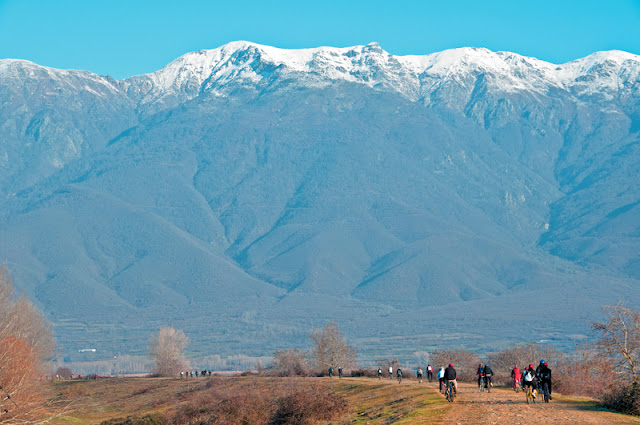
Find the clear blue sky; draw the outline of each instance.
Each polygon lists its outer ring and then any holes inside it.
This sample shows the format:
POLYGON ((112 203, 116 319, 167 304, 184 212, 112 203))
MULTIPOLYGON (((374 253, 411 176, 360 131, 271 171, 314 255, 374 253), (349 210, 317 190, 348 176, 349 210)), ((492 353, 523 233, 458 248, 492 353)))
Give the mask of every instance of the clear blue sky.
POLYGON ((245 40, 286 48, 329 46, 343 47, 376 41, 391 54, 426 54, 446 49, 467 46, 486 47, 494 51, 506 50, 556 63, 563 63, 600 50, 620 49, 640 55, 640 0, 554 0, 518 1, 478 0, 474 1, 332 0, 316 1, 270 0, 208 0, 0 0, 0 58, 17 58, 30 60, 42 65, 68 69, 84 69, 118 78, 155 71, 182 54, 195 50, 215 48, 230 41, 245 40))

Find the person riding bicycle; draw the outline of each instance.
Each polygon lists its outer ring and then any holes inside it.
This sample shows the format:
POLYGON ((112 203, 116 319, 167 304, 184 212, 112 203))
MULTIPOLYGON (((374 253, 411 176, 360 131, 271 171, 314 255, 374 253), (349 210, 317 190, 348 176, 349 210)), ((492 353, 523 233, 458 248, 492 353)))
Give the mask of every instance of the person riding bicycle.
POLYGON ((399 366, 397 369, 397 377, 399 381, 401 381, 403 374, 402 370, 399 366))
POLYGON ((491 368, 490 368, 488 364, 485 364, 483 371, 484 386, 485 388, 489 388, 489 386, 492 386, 492 380, 493 372, 491 368))
POLYGON ((448 382, 452 382, 454 391, 457 395, 457 374, 455 369, 454 368, 452 363, 449 363, 448 367, 444 370, 444 373, 445 387, 448 386, 448 382))
POLYGON ((381 379, 382 375, 382 370, 380 366, 378 369, 378 378, 381 379))
POLYGON ((482 364, 479 364, 477 371, 478 383, 478 387, 480 388, 482 384, 483 374, 484 372, 482 364))
POLYGON ((422 382, 423 372, 422 368, 419 366, 416 373, 418 378, 419 382, 422 382))
POLYGON ((437 375, 437 377, 439 381, 439 387, 441 393, 443 391, 444 383, 444 377, 445 371, 444 367, 441 367, 438 372, 437 375))
POLYGON ((538 383, 540 380, 540 370, 543 366, 546 360, 542 359, 539 364, 536 368, 535 372, 536 374, 537 379, 538 377, 538 383))
POLYGON ((538 384, 537 377, 535 373, 534 365, 530 364, 525 370, 523 374, 523 387, 526 391, 526 387, 532 387, 532 394, 535 399, 537 395, 538 384))
POLYGON ((547 362, 544 362, 542 366, 539 371, 540 388, 544 388, 544 385, 546 382, 550 401, 552 398, 551 394, 552 392, 552 379, 551 370, 548 366, 547 362))
POLYGON ((517 390, 517 386, 522 384, 521 383, 521 372, 517 365, 514 365, 514 367, 511 372, 511 376, 513 380, 513 386, 514 390, 517 390))
POLYGON ((390 365, 388 370, 389 374, 389 379, 392 379, 393 377, 393 367, 391 366, 390 365))
POLYGON ((433 377, 433 367, 429 364, 428 364, 426 372, 427 372, 427 377, 430 383, 432 381, 433 377))

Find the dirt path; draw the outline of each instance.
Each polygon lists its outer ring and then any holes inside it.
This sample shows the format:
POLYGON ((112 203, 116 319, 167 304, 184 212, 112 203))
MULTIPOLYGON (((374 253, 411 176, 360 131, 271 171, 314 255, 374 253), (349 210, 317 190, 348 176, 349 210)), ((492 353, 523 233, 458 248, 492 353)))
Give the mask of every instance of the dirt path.
POLYGON ((450 411, 443 421, 447 424, 508 424, 517 425, 534 424, 538 425, 545 424, 640 424, 640 419, 604 411, 597 409, 593 404, 583 400, 569 398, 555 395, 553 400, 547 404, 540 402, 530 405, 526 404, 524 394, 504 389, 492 389, 491 393, 483 392, 478 392, 477 385, 471 384, 459 384, 459 391, 450 411))

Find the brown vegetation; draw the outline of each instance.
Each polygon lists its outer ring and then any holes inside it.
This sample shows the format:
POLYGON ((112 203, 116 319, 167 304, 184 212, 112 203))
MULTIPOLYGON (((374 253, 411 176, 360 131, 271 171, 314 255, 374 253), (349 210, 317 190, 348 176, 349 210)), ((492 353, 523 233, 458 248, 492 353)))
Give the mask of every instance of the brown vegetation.
POLYGON ((149 341, 149 351, 154 363, 154 373, 162 377, 177 376, 186 366, 186 360, 184 356, 184 351, 189 341, 188 337, 182 331, 169 327, 164 327, 156 334, 152 335, 149 341))
POLYGON ((39 311, 24 297, 15 298, 13 286, 6 270, 3 266, 0 270, 0 360, 0 388, 0 423, 5 424, 19 423, 24 424, 34 423, 43 417, 51 414, 51 402, 44 393, 44 387, 40 377, 43 372, 43 365, 53 351, 54 343, 49 326, 39 311))
POLYGON ((480 362, 478 354, 467 350, 455 349, 457 350, 436 350, 431 353, 431 363, 435 368, 446 367, 449 363, 453 364, 456 370, 459 381, 471 382, 475 380, 477 367, 480 362))
POLYGON ((228 378, 211 378, 199 392, 177 408, 163 414, 158 413, 137 417, 104 421, 102 425, 161 425, 232 424, 260 425, 293 424, 305 425, 338 418, 347 412, 348 406, 344 398, 330 391, 324 386, 311 381, 282 381, 278 380, 248 381, 235 381, 228 378))
POLYGON ((294 349, 280 350, 276 350, 273 357, 272 364, 273 369, 276 371, 278 376, 310 376, 311 370, 308 360, 308 353, 300 349, 296 348, 294 349))

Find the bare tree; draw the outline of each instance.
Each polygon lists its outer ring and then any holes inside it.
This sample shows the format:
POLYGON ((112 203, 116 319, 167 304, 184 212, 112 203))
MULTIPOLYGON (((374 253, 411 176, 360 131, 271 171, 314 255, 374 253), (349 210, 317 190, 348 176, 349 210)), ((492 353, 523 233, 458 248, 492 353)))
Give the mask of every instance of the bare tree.
POLYGON ((184 351, 189 341, 188 337, 183 332, 172 327, 162 327, 158 333, 152 335, 149 341, 149 351, 154 363, 154 372, 160 376, 175 376, 186 367, 187 363, 184 355, 184 351))
POLYGON ((592 322, 592 328, 595 333, 599 334, 599 338, 595 343, 596 348, 609 356, 615 360, 619 374, 627 375, 631 378, 633 382, 638 382, 638 365, 640 361, 640 311, 635 311, 621 305, 604 306, 603 310, 607 316, 607 320, 600 322, 592 322))
POLYGON ((330 322, 320 329, 313 329, 311 337, 314 344, 312 350, 312 357, 319 368, 340 367, 344 369, 350 369, 356 366, 356 349, 352 348, 345 339, 336 322, 330 322))
POLYGON ((59 402, 50 398, 46 392, 46 385, 40 378, 44 371, 45 364, 51 357, 55 344, 48 323, 34 305, 23 297, 16 298, 12 282, 5 267, 0 267, 0 410, 0 423, 5 424, 19 423, 24 424, 35 423, 55 415, 59 406, 55 405, 59 402))
POLYGON ((282 350, 276 350, 273 357, 273 366, 280 376, 304 376, 309 374, 308 353, 303 350, 298 348, 282 350))

